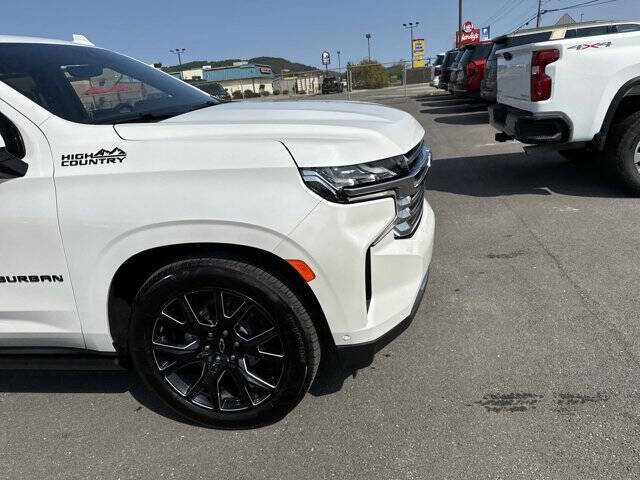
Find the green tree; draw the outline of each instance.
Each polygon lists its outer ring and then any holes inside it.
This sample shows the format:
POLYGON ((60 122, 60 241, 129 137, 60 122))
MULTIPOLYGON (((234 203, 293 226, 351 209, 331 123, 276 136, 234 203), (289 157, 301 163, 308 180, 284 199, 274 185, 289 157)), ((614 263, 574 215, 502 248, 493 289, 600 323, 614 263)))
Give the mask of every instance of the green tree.
POLYGON ((352 76, 355 89, 375 89, 387 87, 390 85, 390 81, 388 73, 382 64, 374 60, 363 59, 357 66, 352 67, 352 76))

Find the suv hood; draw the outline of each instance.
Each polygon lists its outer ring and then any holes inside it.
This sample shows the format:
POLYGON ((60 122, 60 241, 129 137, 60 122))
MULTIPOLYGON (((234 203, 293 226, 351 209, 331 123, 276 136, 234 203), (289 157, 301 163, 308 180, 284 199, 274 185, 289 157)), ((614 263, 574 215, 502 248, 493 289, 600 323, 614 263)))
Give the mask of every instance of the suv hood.
POLYGON ((309 167, 346 165, 372 161, 406 153, 423 139, 424 131, 420 124, 410 115, 402 111, 370 103, 335 101, 279 101, 275 102, 235 102, 214 106, 177 116, 157 123, 141 124, 120 124, 114 126, 118 134, 125 140, 150 141, 161 139, 188 140, 269 140, 281 142, 288 148, 298 165, 309 167))

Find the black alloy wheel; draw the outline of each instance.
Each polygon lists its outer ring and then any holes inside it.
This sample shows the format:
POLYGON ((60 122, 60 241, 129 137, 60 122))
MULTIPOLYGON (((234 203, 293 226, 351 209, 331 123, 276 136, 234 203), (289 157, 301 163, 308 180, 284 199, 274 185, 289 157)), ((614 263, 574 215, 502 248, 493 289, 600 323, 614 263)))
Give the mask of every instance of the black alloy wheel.
POLYGON ((152 348, 157 368, 167 383, 188 401, 205 408, 222 411, 240 411, 255 407, 267 400, 278 387, 287 360, 280 335, 268 313, 248 296, 233 291, 212 289, 188 293, 171 300, 162 310, 155 322, 152 335, 152 348))
POLYGON ((129 339, 129 347, 134 366, 149 388, 156 392, 165 403, 182 416, 204 425, 222 428, 247 428, 269 424, 283 417, 302 400, 312 381, 320 360, 320 345, 313 322, 298 296, 278 277, 250 263, 223 258, 206 258, 177 262, 161 269, 149 278, 134 300, 129 339))

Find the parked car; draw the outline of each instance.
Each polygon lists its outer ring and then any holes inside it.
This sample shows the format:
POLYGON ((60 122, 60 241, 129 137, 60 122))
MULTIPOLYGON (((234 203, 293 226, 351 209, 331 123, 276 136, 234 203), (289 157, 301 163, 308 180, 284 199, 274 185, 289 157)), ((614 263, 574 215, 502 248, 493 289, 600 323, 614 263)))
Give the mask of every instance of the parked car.
POLYGON ((210 82, 206 83, 203 83, 195 85, 200 89, 209 94, 216 99, 222 102, 228 102, 232 101, 232 97, 224 87, 220 84, 216 82, 210 82))
POLYGON ((2 269, 0 273, 0 348, 38 353, 95 353, 113 356, 136 369, 147 386, 177 413, 200 424, 230 428, 257 426, 278 420, 297 405, 313 381, 321 356, 336 355, 349 369, 370 364, 377 347, 400 332, 417 310, 426 287, 434 237, 434 214, 423 194, 431 157, 421 125, 408 113, 369 103, 327 102, 221 103, 198 89, 141 62, 92 45, 84 36, 70 42, 0 35, 0 202, 2 269), (122 113, 113 108, 119 96, 89 90, 93 84, 108 90, 115 84, 134 111, 122 113))
POLYGON ((458 49, 454 49, 447 52, 444 60, 441 66, 441 71, 439 84, 439 88, 446 90, 448 89, 448 84, 451 72, 450 67, 453 62, 460 51, 458 49))
POLYGON ((335 93, 343 93, 344 86, 340 78, 336 77, 324 77, 322 85, 322 94, 335 93))
POLYGON ((467 96, 479 97, 480 93, 480 86, 487 58, 491 50, 493 43, 489 41, 468 45, 466 51, 459 63, 459 71, 456 82, 454 85, 454 94, 461 96, 467 96))
POLYGON ((441 68, 446 55, 446 53, 438 54, 432 66, 433 72, 432 81, 431 79, 430 85, 437 88, 439 86, 440 82, 441 68))
POLYGON ((490 107, 490 121, 501 133, 496 136, 497 140, 516 139, 528 144, 545 144, 545 148, 555 148, 572 156, 582 157, 603 153, 608 167, 635 193, 640 193, 640 26, 640 22, 627 21, 623 22, 603 22, 567 27, 560 38, 502 49, 498 51, 498 103, 490 107))
POLYGON ((453 93, 453 89, 456 81, 457 81, 457 77, 460 70, 460 61, 464 55, 465 51, 464 47, 458 50, 456 55, 450 67, 448 68, 449 72, 449 78, 447 84, 447 90, 451 93, 453 93))

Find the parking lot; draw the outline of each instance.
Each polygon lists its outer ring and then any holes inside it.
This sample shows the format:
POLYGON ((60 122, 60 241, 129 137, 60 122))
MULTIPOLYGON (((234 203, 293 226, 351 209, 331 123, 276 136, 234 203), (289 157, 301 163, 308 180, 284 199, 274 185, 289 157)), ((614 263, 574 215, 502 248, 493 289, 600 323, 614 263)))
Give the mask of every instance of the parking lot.
POLYGON ((639 405, 640 327, 635 309, 639 274, 637 200, 627 196, 592 163, 573 163, 554 153, 525 155, 519 143, 496 144, 484 105, 439 94, 424 86, 394 89, 353 95, 352 100, 375 101, 411 112, 423 125, 435 159, 428 181, 428 199, 436 213, 436 243, 428 292, 411 327, 379 353, 371 366, 352 375, 325 361, 309 395, 286 419, 270 427, 247 431, 215 431, 184 423, 168 411, 142 386, 133 373, 121 371, 9 370, 0 371, 0 466, 4 478, 399 478, 630 478, 640 476, 640 411, 639 405))

